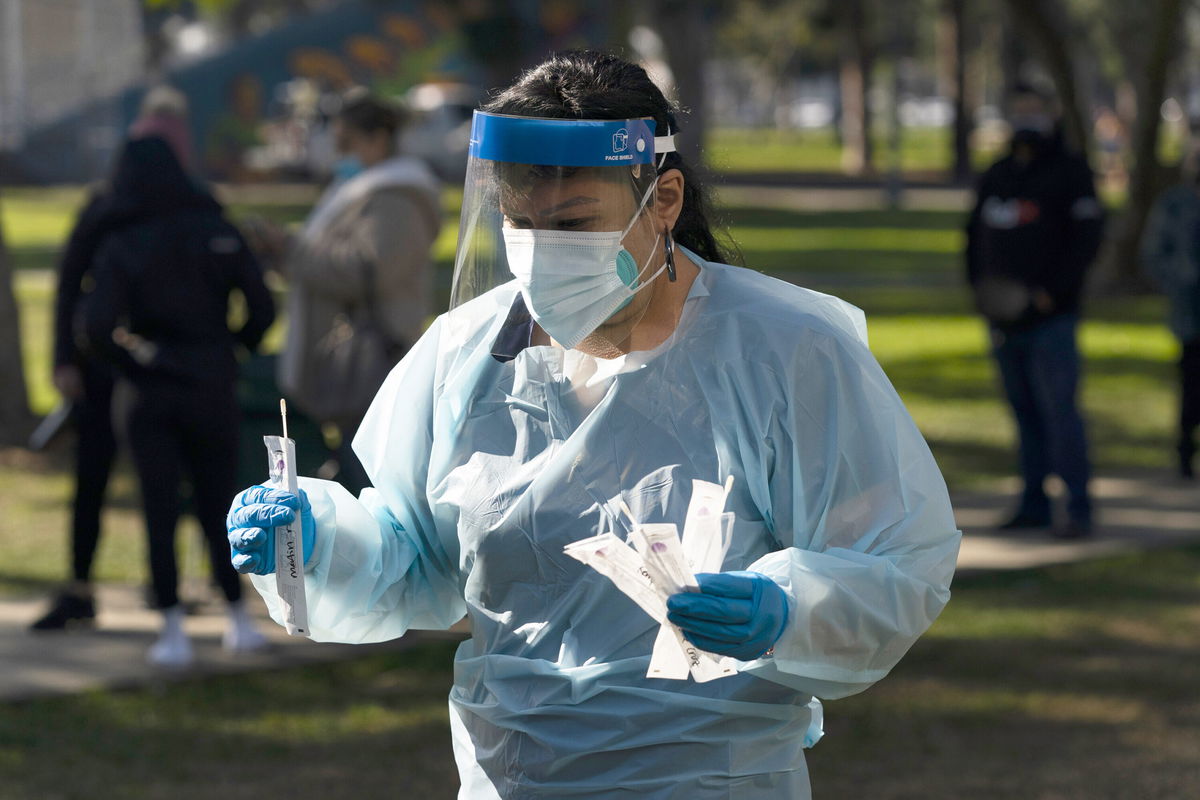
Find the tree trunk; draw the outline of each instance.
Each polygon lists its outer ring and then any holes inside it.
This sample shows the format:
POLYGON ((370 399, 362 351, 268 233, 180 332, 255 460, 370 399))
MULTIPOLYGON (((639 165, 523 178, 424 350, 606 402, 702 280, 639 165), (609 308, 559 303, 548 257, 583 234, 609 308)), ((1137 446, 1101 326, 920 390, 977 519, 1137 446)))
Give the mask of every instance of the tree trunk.
POLYGON ((1000 39, 1000 91, 998 99, 1001 106, 1022 77, 1022 71, 1027 55, 1027 49, 1025 41, 1020 35, 1010 15, 1002 16, 1000 39))
POLYGON ((839 14, 843 45, 840 69, 842 162, 843 170, 850 174, 864 174, 873 171, 873 151, 871 137, 871 123, 868 95, 873 62, 867 27, 866 11, 863 0, 844 0, 840 7, 839 14))
POLYGON ((1068 144, 1075 152, 1086 153, 1090 151, 1090 127, 1086 122, 1087 117, 1078 90, 1065 14, 1058 0, 1006 0, 1014 25, 1032 42, 1054 82, 1062 109, 1064 134, 1068 144))
POLYGON ((710 13, 706 2, 688 2, 684 0, 659 0, 651 5, 652 24, 664 41, 665 56, 676 83, 677 98, 686 115, 680 121, 681 131, 676 141, 680 153, 688 163, 699 166, 708 123, 704 69, 707 54, 711 51, 711 32, 710 13))
POLYGON ((942 0, 940 11, 938 29, 942 88, 945 96, 951 97, 953 107, 952 160, 952 175, 957 182, 967 182, 972 174, 969 143, 972 123, 967 106, 965 36, 965 0, 942 0))
POLYGON ((30 412, 24 375, 18 309, 15 298, 11 265, 3 234, 3 228, 0 224, 0 386, 4 386, 0 393, 0 445, 24 444, 32 427, 32 416, 30 412))
POLYGON ((485 90, 497 89, 508 86, 516 80, 523 67, 528 66, 531 50, 526 43, 522 19, 511 0, 502 2, 482 3, 458 3, 459 17, 459 33, 465 41, 467 52, 484 68, 485 90))
POLYGON ((1162 166, 1159 161, 1157 150, 1162 118, 1158 112, 1164 100, 1170 67, 1178 52, 1178 34, 1183 25, 1184 0, 1157 0, 1151 28, 1147 62, 1134 80, 1137 110, 1132 139, 1132 161, 1127 204, 1115 232, 1107 270, 1121 286, 1139 285, 1143 284, 1138 261, 1138 247, 1148 214, 1161 187, 1162 166))

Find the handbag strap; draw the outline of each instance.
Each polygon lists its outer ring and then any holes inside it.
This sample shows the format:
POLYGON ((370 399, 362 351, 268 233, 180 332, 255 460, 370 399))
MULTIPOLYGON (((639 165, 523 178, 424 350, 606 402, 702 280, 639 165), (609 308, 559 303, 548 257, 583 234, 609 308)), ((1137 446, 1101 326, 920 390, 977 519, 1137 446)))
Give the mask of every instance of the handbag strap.
POLYGON ((372 326, 385 342, 387 351, 392 356, 402 355, 408 348, 403 341, 396 340, 391 337, 384 326, 380 325, 376 310, 375 297, 374 292, 375 288, 375 267, 373 261, 368 259, 364 261, 364 284, 365 292, 363 306, 365 310, 368 324, 372 326))

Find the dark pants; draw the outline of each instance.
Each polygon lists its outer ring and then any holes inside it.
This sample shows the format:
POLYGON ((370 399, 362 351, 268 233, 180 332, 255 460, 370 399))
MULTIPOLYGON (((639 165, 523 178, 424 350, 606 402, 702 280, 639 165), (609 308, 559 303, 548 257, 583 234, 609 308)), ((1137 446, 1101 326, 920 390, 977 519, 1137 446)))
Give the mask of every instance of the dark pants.
POLYGON ((1077 391, 1082 367, 1076 343, 1077 314, 1060 314, 1026 329, 1010 332, 993 329, 993 349, 1008 400, 1014 412, 1020 439, 1020 466, 1025 485, 1019 513, 1037 518, 1051 519, 1051 507, 1043 485, 1050 473, 1058 474, 1069 491, 1068 514, 1076 521, 1091 522, 1091 506, 1088 490, 1090 470, 1084 424, 1077 407, 1077 391))
POLYGON ((1189 461, 1195 452, 1195 443, 1194 436, 1196 428, 1200 425, 1200 338, 1183 343, 1179 365, 1181 386, 1179 428, 1179 448, 1181 456, 1189 461))
POLYGON ((231 565, 224 518, 236 489, 237 448, 239 413, 233 385, 199 386, 135 383, 119 381, 114 400, 117 423, 129 447, 140 481, 148 540, 149 561, 156 604, 161 609, 178 604, 177 586, 176 527, 181 511, 181 490, 186 476, 190 480, 194 509, 207 543, 213 576, 228 601, 237 601, 241 596, 240 580, 231 565))
POLYGON ((73 416, 78 438, 75 461, 75 489, 72 512, 72 569, 74 580, 85 583, 89 581, 100 534, 102 506, 116 453, 116 440, 112 425, 112 411, 113 378, 110 368, 101 364, 85 363, 80 366, 83 377, 84 396, 73 405, 73 416))

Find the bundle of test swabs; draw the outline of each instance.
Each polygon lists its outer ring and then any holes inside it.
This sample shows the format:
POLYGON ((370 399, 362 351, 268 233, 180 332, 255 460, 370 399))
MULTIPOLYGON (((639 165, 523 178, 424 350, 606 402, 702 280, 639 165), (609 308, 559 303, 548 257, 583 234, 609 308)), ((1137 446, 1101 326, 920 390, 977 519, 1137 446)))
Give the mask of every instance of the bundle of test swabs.
POLYGON ((604 575, 661 625, 646 677, 684 680, 690 675, 699 683, 736 674, 736 660, 701 651, 685 639, 681 631, 667 619, 667 598, 675 593, 699 590, 694 574, 720 571, 732 537, 734 514, 723 510, 732 482, 732 476, 724 487, 695 479, 681 540, 675 524, 637 524, 623 500, 618 504, 633 528, 629 538, 632 547, 613 533, 608 532, 566 545, 564 552, 604 575))

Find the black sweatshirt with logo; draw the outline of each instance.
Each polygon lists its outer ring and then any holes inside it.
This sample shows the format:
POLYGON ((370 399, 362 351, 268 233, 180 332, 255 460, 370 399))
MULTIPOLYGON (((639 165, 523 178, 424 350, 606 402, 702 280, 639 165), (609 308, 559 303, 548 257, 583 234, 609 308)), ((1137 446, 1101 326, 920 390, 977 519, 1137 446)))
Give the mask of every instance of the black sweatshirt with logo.
POLYGON ((163 139, 148 138, 130 142, 123 149, 101 219, 105 233, 98 244, 93 271, 95 288, 82 303, 82 328, 91 347, 114 362, 122 374, 136 382, 233 385, 237 374, 236 345, 254 351, 274 318, 274 306, 259 265, 236 228, 224 218, 222 207, 205 191, 192 183, 163 139), (233 331, 229 326, 229 299, 235 288, 245 298, 245 321, 233 331))
POLYGON ((1030 305, 1010 319, 992 320, 999 327, 1025 327, 1056 314, 1079 311, 1086 272, 1096 255, 1103 235, 1104 213, 1095 191, 1092 174, 1085 160, 1065 150, 1060 135, 1046 139, 1029 162, 1023 163, 1010 154, 992 165, 979 180, 976 203, 968 219, 966 261, 968 279, 977 294, 998 281, 1022 285, 1030 291, 1030 305), (1052 300, 1049 308, 1038 309, 1031 298, 1040 289, 1052 300))

